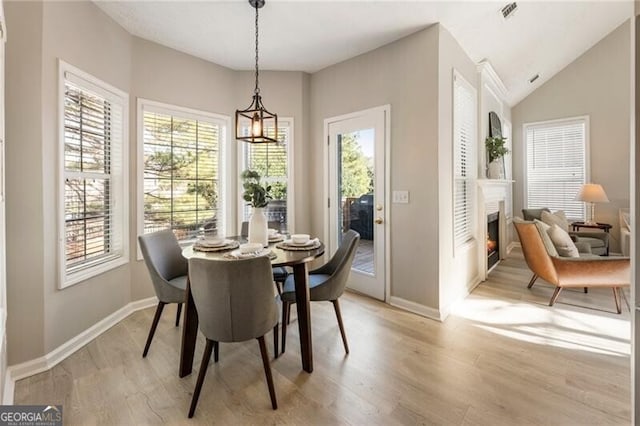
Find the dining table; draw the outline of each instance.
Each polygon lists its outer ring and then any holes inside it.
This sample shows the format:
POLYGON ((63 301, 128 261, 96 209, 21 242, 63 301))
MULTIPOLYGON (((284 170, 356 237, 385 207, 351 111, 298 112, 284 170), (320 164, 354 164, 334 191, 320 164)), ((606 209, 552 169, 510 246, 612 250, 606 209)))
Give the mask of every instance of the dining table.
MULTIPOLYGON (((313 372, 313 356, 311 330, 308 264, 315 259, 324 254, 325 246, 321 241, 310 250, 290 250, 280 247, 278 242, 271 242, 268 247, 269 257, 273 267, 291 267, 293 271, 295 290, 302 365, 303 370, 309 373, 313 372)), ((198 315, 191 292, 189 279, 187 278, 182 340, 179 369, 179 377, 185 377, 191 373, 192 369, 199 322, 198 315)), ((197 251, 192 244, 183 249, 182 254, 186 259, 198 258, 233 261, 228 254, 231 250, 221 251, 197 251)), ((246 242, 246 237, 226 237, 239 243, 246 242)))

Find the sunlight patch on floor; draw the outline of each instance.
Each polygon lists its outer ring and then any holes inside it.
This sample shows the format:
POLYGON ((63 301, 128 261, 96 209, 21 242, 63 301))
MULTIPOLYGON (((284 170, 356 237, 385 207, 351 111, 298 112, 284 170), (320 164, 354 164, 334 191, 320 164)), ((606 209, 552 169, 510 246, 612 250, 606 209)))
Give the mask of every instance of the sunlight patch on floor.
POLYGON ((567 308, 559 304, 551 308, 546 306, 537 306, 530 303, 514 302, 479 297, 471 295, 455 307, 451 314, 473 322, 481 329, 510 338, 537 344, 617 356, 630 356, 630 321, 626 316, 612 317, 597 310, 577 309, 572 306, 567 308))

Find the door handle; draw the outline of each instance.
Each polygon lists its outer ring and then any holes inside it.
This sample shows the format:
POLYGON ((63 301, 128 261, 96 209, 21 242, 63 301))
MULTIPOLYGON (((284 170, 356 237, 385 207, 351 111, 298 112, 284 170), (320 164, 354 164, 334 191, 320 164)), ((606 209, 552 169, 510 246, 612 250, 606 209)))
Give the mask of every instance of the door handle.
POLYGON ((374 223, 377 224, 381 224, 383 223, 383 219, 379 217, 378 216, 375 220, 374 218, 374 223))

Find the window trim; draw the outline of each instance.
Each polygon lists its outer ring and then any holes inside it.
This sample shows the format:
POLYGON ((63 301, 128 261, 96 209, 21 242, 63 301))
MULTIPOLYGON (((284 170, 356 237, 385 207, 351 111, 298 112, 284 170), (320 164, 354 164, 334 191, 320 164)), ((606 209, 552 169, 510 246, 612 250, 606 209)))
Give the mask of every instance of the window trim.
MULTIPOLYGON (((225 220, 225 229, 229 229, 229 219, 233 217, 233 210, 234 202, 230 196, 232 185, 230 177, 232 164, 229 162, 231 118, 230 116, 160 102, 138 97, 136 110, 137 116, 136 120, 137 150, 137 191, 136 195, 137 211, 137 227, 136 238, 137 254, 136 259, 140 261, 143 257, 137 237, 144 234, 144 144, 143 125, 145 107, 155 112, 170 115, 179 115, 185 118, 211 122, 213 120, 222 122, 226 128, 224 137, 220 139, 220 145, 219 162, 220 166, 219 175, 225 178, 220 187, 220 194, 219 198, 224 200, 228 199, 231 201, 223 203, 223 212, 225 220)), ((180 241, 182 247, 190 244, 190 240, 180 241)))
POLYGON ((129 263, 129 199, 128 195, 129 187, 129 94, 59 59, 58 64, 58 97, 57 101, 58 115, 58 157, 57 161, 58 183, 57 203, 58 207, 57 233, 58 237, 58 289, 63 289, 87 280, 93 277, 129 263), (113 256, 110 260, 97 261, 93 267, 90 261, 86 267, 69 274, 66 269, 66 233, 65 210, 65 110, 64 106, 65 94, 65 84, 67 80, 77 84, 81 84, 84 88, 110 100, 120 103, 122 107, 122 144, 120 148, 122 152, 122 172, 120 178, 121 195, 118 199, 116 195, 114 211, 120 210, 121 217, 122 254, 113 256))
POLYGON ((475 244, 478 227, 477 220, 477 168, 478 160, 477 162, 479 139, 477 131, 478 123, 478 109, 479 111, 477 89, 466 80, 461 73, 454 68, 452 72, 452 99, 451 110, 452 114, 451 121, 452 128, 451 161, 451 213, 452 221, 451 234, 454 259, 457 254, 462 254, 466 252, 475 244), (474 101, 474 110, 472 115, 474 122, 472 127, 474 132, 475 140, 469 146, 473 151, 469 157, 469 175, 465 180, 468 182, 472 192, 469 199, 470 228, 469 237, 462 243, 456 244, 455 227, 456 180, 458 179, 456 175, 456 144, 455 111, 455 90, 456 80, 460 81, 462 86, 470 90, 474 101))
MULTIPOLYGON (((278 127, 284 127, 285 122, 289 128, 289 140, 287 146, 287 229, 289 233, 293 233, 295 229, 295 200, 294 157, 295 125, 293 117, 278 117, 278 127)), ((244 160, 244 146, 239 146, 237 150, 237 168, 238 172, 237 187, 237 194, 243 194, 242 182, 238 175, 245 169, 244 160)), ((240 235, 241 226, 243 219, 243 212, 245 203, 241 196, 238 195, 236 215, 237 222, 236 224, 237 234, 240 235)))
MULTIPOLYGON (((532 127, 584 121, 585 129, 585 139, 584 143, 585 157, 585 168, 584 173, 585 179, 585 183, 591 181, 590 170, 590 115, 581 115, 563 118, 523 123, 522 127, 523 157, 522 155, 523 181, 523 208, 528 208, 529 195, 528 192, 528 175, 527 132, 528 128, 532 127)), ((586 217, 587 202, 583 207, 583 218, 569 218, 572 219, 580 219, 584 220, 586 217)))

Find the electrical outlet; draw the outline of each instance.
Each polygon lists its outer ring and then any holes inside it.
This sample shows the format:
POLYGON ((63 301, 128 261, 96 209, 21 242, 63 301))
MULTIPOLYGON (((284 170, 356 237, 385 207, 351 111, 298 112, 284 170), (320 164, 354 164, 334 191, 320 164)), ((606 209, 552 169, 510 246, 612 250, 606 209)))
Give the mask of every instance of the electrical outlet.
POLYGON ((409 191, 406 191, 394 190, 392 194, 392 202, 395 203, 401 203, 405 204, 409 203, 409 191))

